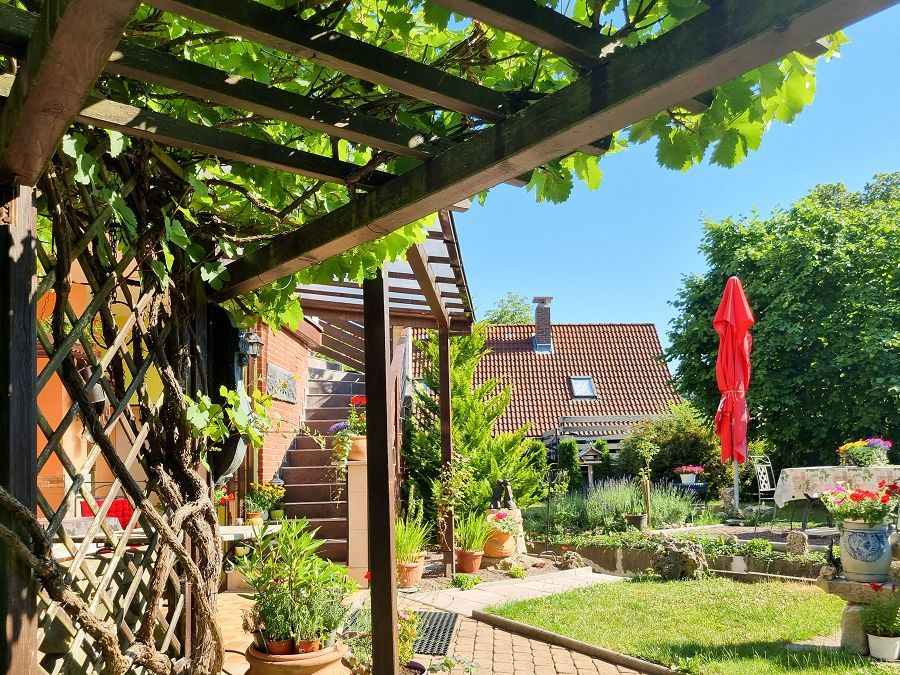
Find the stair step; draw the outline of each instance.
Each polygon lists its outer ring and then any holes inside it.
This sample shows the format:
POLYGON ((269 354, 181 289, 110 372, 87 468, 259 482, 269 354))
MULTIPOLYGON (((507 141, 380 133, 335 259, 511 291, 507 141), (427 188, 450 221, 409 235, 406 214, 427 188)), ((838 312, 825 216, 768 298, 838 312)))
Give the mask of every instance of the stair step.
MULTIPOLYGON (((334 480, 335 472, 335 467, 328 465, 314 466, 316 465, 306 466, 290 466, 282 467, 282 477, 286 484, 293 485, 300 485, 310 483, 326 483, 334 480)), ((292 457, 295 453, 291 452, 288 457, 292 457)))
POLYGON ((329 518, 308 518, 309 528, 317 530, 316 536, 321 538, 336 539, 346 539, 348 535, 348 526, 347 519, 343 517, 333 517, 329 518))
POLYGON ((329 518, 347 516, 347 501, 328 501, 300 502, 283 502, 286 517, 329 518))
POLYGON ((306 421, 319 420, 328 420, 332 422, 342 420, 346 420, 348 415, 348 410, 347 406, 320 407, 314 407, 307 405, 306 421))
POLYGON ((344 417, 346 416, 346 411, 350 404, 350 400, 354 394, 346 393, 326 393, 324 394, 308 394, 306 398, 306 406, 308 410, 323 408, 341 408, 345 410, 344 417))
POLYGON ((331 437, 324 437, 325 447, 320 446, 316 439, 308 435, 304 434, 296 437, 295 438, 289 450, 304 450, 313 451, 317 450, 326 451, 330 454, 331 450, 330 445, 331 437))
POLYGON ((326 381, 336 381, 354 383, 365 383, 365 376, 359 373, 348 371, 314 368, 308 368, 308 376, 309 380, 326 381))
POLYGON ((322 358, 313 356, 308 357, 308 369, 343 371, 343 367, 339 363, 322 358))
POLYGON ((365 395, 365 383, 353 381, 337 381, 326 379, 314 379, 310 378, 307 385, 307 392, 310 394, 347 394, 352 395, 354 394, 365 395))
POLYGON ((285 499, 291 502, 315 502, 333 500, 339 496, 346 496, 346 485, 342 483, 330 482, 303 482, 305 483, 295 484, 286 483, 285 488, 286 492, 285 499))
POLYGON ((323 545, 318 550, 318 554, 323 557, 335 562, 342 561, 346 561, 348 557, 348 542, 346 538, 341 539, 327 539, 323 545))
POLYGON ((329 428, 338 421, 342 421, 339 419, 309 419, 305 421, 305 425, 311 430, 320 434, 325 434, 329 428))
POLYGON ((321 466, 328 466, 332 464, 333 450, 330 448, 291 448, 287 450, 288 460, 289 466, 296 467, 321 466))

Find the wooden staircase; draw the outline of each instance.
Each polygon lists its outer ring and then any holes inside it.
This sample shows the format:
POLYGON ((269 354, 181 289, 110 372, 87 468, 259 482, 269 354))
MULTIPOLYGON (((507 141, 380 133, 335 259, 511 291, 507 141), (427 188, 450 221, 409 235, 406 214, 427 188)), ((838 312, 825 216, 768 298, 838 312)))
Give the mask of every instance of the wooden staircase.
MULTIPOLYGON (((336 562, 346 563, 348 554, 347 485, 337 483, 331 459, 331 438, 326 435, 327 445, 322 449, 311 436, 303 434, 296 437, 287 453, 286 464, 282 469, 282 477, 285 482, 284 506, 287 517, 306 517, 325 543, 320 550, 323 556, 336 562)), ((310 358, 305 425, 313 431, 323 435, 331 425, 346 418, 351 396, 365 394, 365 376, 359 373, 344 371, 339 364, 319 358, 310 358)))

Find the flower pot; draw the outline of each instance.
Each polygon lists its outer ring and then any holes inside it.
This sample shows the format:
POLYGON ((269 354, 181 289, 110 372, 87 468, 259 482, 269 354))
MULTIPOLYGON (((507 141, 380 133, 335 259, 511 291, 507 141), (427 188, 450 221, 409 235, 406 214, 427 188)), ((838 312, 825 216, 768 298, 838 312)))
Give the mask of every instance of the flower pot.
POLYGON ((250 553, 250 546, 235 546, 234 550, 235 556, 240 557, 244 557, 250 553))
POLYGON ((321 649, 320 640, 316 639, 317 640, 296 640, 296 646, 295 653, 300 654, 306 654, 320 651, 321 649))
POLYGON ((840 558, 846 580, 861 582, 885 582, 889 580, 892 555, 892 548, 890 537, 893 527, 882 523, 872 527, 861 521, 844 520, 840 528, 840 558))
POLYGON ((881 661, 897 661, 900 657, 900 637, 881 637, 868 634, 868 641, 870 656, 881 661))
POLYGON ((217 517, 219 525, 223 526, 227 525, 228 517, 228 504, 217 504, 216 509, 217 517))
POLYGON ((491 558, 505 558, 513 555, 516 551, 516 538, 512 535, 508 533, 495 530, 484 546, 484 555, 491 558))
POLYGON ((480 569, 481 561, 485 551, 469 552, 456 549, 456 564, 458 572, 467 573, 475 573, 480 569))
POLYGON ((642 531, 647 530, 648 524, 648 518, 647 514, 629 514, 624 516, 626 522, 629 527, 634 527, 642 531))
POLYGON ((352 435, 350 437, 350 447, 348 455, 348 460, 353 461, 363 461, 367 459, 367 440, 366 436, 352 435))
POLYGON ((696 474, 690 473, 683 473, 679 474, 682 484, 694 484, 696 481, 696 474))
POLYGON ((253 527, 262 527, 265 521, 261 512, 247 512, 247 524, 253 527))
POLYGON ((424 570, 424 554, 419 557, 416 563, 397 563, 397 578, 399 588, 414 588, 421 581, 424 570))
POLYGON ((293 654, 295 651, 295 638, 289 638, 291 639, 276 641, 266 640, 266 650, 269 655, 280 655, 293 654))
POLYGON ((332 647, 315 652, 300 654, 276 655, 266 654, 261 652, 251 645, 247 650, 245 655, 250 666, 249 675, 343 675, 351 672, 341 661, 343 654, 346 650, 343 646, 332 647))
POLYGON ((283 509, 272 509, 270 513, 270 517, 272 520, 279 521, 284 519, 285 513, 283 509))

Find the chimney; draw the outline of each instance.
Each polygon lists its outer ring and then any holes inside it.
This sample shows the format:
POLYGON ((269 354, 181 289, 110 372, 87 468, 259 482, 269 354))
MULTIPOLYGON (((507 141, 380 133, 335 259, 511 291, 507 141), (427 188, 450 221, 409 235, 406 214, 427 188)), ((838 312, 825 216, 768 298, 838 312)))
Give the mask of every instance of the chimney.
POLYGON ((536 352, 552 352, 552 334, 550 306, 553 297, 535 297, 532 302, 536 304, 535 311, 535 320, 534 347, 536 352))

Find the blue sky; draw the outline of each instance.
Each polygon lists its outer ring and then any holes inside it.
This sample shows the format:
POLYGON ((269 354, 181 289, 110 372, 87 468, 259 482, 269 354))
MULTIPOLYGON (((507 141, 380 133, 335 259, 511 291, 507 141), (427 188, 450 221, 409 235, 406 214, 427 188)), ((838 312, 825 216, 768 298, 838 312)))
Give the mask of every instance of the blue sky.
POLYGON ((715 219, 751 213, 754 208, 764 215, 777 205, 789 205, 818 183, 840 182, 859 190, 874 173, 900 171, 900 6, 846 29, 851 42, 843 47, 841 57, 819 66, 816 99, 792 125, 775 124, 764 137, 761 148, 733 170, 704 165, 680 174, 657 166, 652 143, 634 147, 602 159, 603 182, 595 192, 579 184, 566 204, 537 204, 531 192, 504 185, 492 190, 484 207, 476 206, 456 218, 467 275, 479 316, 510 289, 528 297, 551 294, 553 322, 656 322, 663 338, 674 312, 668 304, 675 296, 684 274, 703 272, 705 264, 697 252, 704 216, 715 219))

